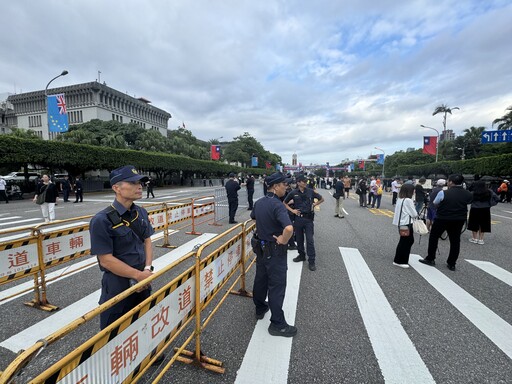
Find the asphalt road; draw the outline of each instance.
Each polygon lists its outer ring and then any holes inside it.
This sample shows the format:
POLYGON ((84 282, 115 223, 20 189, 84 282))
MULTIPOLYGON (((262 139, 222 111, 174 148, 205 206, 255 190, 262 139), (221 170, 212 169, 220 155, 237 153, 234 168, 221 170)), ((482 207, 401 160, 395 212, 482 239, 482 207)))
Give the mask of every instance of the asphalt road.
MULTIPOLYGON (((268 317, 258 322, 254 317, 254 308, 251 299, 230 295, 202 334, 202 351, 209 357, 222 361, 226 370, 222 375, 178 362, 166 373, 162 383, 391 383, 512 383, 512 261, 510 250, 512 231, 512 204, 501 204, 492 208, 493 218, 492 233, 486 235, 485 245, 471 244, 468 231, 462 234, 461 254, 455 272, 449 271, 445 264, 449 246, 448 241, 440 241, 436 268, 418 264, 417 258, 426 254, 428 236, 416 240, 412 250, 411 269, 402 269, 391 265, 399 235, 392 223, 391 197, 385 194, 380 211, 360 208, 353 194, 343 205, 347 213, 344 219, 334 218, 334 201, 329 190, 319 190, 326 200, 315 217, 316 273, 292 262, 295 252, 289 252, 289 268, 286 317, 298 327, 298 335, 291 340, 263 335, 268 325, 268 317)), ((49 300, 64 309, 99 288, 100 273, 97 268, 90 268, 70 278, 65 278, 47 287, 49 300)), ((22 305, 32 297, 28 294, 1 305, 0 343, 53 315, 22 305)), ((54 358, 94 335, 98 329, 97 321, 92 321, 77 332, 67 336, 57 348, 48 347, 27 368, 19 382, 25 382, 34 374, 48 367, 54 358)), ((15 201, 8 205, 0 204, 0 224, 3 229, 25 224, 14 221, 41 218, 38 208, 28 201, 15 201)), ((67 218, 92 214, 103 208, 113 196, 108 193, 86 195, 83 204, 61 203, 57 206, 57 218, 67 218)), ((211 194, 212 188, 156 190, 157 198, 166 196, 170 199, 211 194)), ((0 346, 0 371, 16 357, 13 351, 0 346)), ((172 235, 171 240, 176 245, 186 244, 194 238, 183 229, 172 235)), ((204 233, 220 233, 231 227, 225 219, 222 226, 203 225, 198 229, 204 233)), ((241 221, 250 218, 242 198, 236 220, 241 221)), ((155 255, 160 258, 170 250, 155 247, 155 255)), ((141 382, 150 382, 157 369, 153 368, 141 382)), ((248 288, 252 288, 253 268, 248 275, 248 288)), ((12 285, 0 287, 4 291, 12 285)))

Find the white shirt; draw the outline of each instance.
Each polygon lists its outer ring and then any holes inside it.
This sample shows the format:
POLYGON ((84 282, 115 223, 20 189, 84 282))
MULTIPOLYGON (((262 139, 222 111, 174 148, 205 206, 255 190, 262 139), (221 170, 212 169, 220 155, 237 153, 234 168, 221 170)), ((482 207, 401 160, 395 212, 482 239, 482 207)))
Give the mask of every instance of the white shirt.
POLYGON ((404 198, 406 199, 399 198, 396 203, 394 215, 393 220, 393 225, 407 225, 412 223, 412 220, 418 216, 415 206, 411 198, 404 198), (403 209, 401 208, 403 204, 403 209))
POLYGON ((391 184, 392 188, 392 192, 394 192, 398 193, 401 186, 399 182, 395 180, 391 184))
POLYGON ((6 183, 4 179, 0 179, 0 190, 5 190, 6 188, 6 183))

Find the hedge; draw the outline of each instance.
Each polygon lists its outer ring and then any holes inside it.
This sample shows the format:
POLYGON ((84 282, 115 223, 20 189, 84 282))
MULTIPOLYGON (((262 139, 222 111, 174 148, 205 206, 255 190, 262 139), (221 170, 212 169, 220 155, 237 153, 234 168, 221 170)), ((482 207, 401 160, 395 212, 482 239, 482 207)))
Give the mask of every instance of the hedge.
MULTIPOLYGON (((80 174, 87 171, 99 169, 111 170, 129 163, 146 172, 197 172, 203 174, 226 174, 230 172, 247 172, 247 169, 218 162, 194 159, 184 156, 151 152, 111 148, 96 146, 55 141, 49 141, 34 139, 25 139, 9 136, 0 136, 0 166, 12 166, 18 169, 27 164, 35 165, 51 169, 64 169, 73 174, 80 174)), ((250 172, 259 173, 259 172, 250 168, 250 172)))

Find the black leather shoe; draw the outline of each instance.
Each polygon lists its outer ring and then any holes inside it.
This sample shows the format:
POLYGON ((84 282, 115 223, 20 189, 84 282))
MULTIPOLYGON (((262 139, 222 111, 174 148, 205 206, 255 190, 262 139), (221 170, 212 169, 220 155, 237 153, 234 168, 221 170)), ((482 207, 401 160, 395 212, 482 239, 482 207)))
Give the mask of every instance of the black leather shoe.
POLYGON ((340 215, 336 214, 335 213, 334 217, 338 217, 340 215))
POLYGON ((239 222, 235 221, 229 221, 229 224, 236 224, 239 222))
POLYGON ((262 320, 267 312, 269 311, 269 308, 268 305, 265 311, 261 313, 257 313, 255 314, 255 318, 258 320, 262 320))
POLYGON ((305 256, 301 255, 298 256, 294 258, 293 259, 294 262, 302 262, 306 260, 305 256))
POLYGON ((455 271, 456 269, 455 265, 453 265, 447 264, 447 268, 452 271, 455 271))
POLYGON ((316 271, 316 265, 314 263, 310 263, 309 266, 309 270, 312 271, 316 271))
POLYGON ((435 266, 435 261, 433 260, 423 259, 419 259, 419 262, 423 264, 431 266, 435 266))
POLYGON ((269 334, 273 336, 292 337, 296 335, 297 333, 297 328, 294 326, 286 325, 285 327, 281 328, 276 327, 275 325, 271 324, 268 329, 269 334))

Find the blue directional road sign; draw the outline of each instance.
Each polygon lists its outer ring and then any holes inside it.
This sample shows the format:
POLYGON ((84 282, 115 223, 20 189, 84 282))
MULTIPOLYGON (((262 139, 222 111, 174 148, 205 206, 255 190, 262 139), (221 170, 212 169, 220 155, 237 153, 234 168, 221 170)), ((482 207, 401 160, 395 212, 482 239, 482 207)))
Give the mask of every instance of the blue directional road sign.
POLYGON ((497 143, 512 142, 512 130, 499 130, 497 131, 484 131, 482 132, 481 141, 482 144, 492 144, 497 143))

